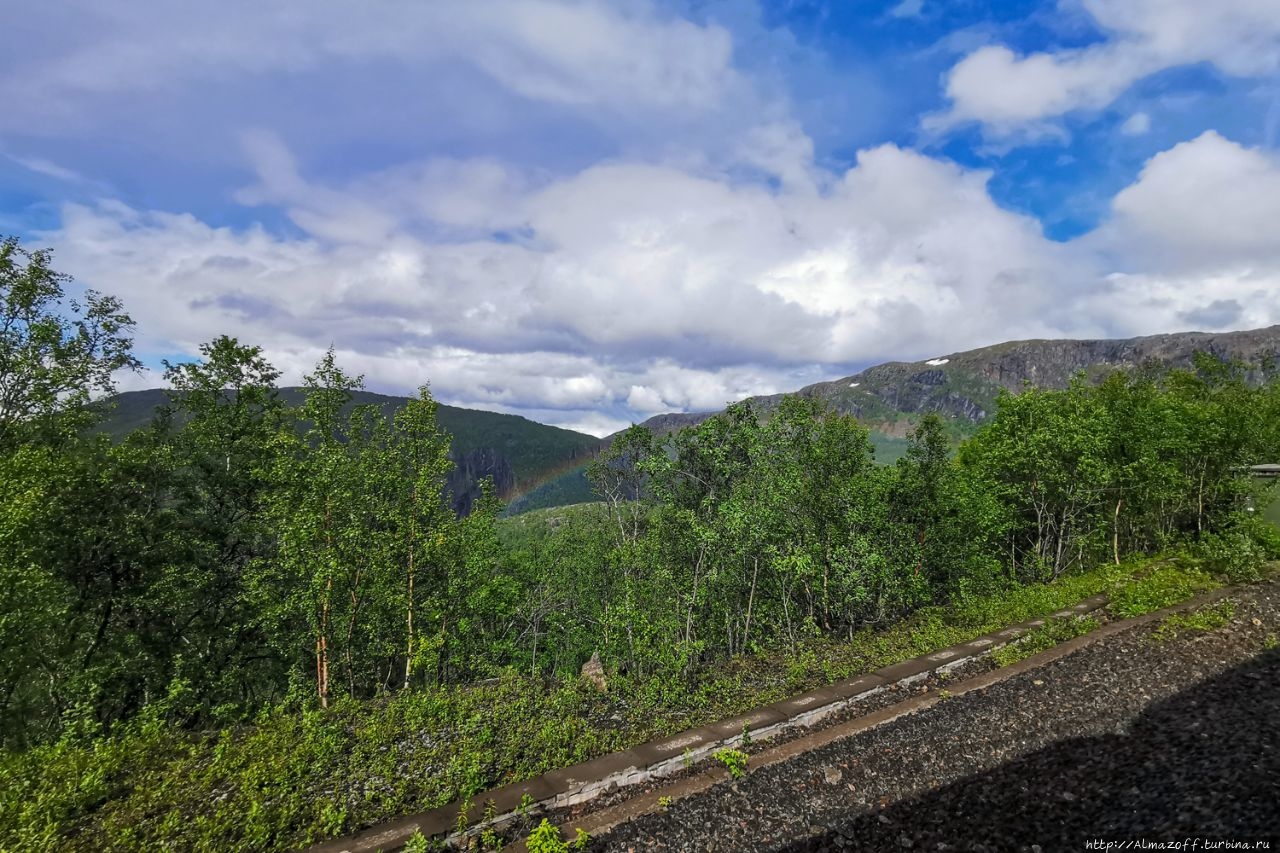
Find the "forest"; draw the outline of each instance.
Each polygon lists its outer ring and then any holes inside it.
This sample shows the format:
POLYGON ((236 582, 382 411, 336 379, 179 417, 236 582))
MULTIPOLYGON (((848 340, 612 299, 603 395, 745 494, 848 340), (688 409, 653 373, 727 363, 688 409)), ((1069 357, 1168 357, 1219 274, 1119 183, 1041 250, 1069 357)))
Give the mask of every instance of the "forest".
POLYGON ((1055 607, 1099 584, 1167 583, 1183 592, 1207 583, 1249 579, 1280 552, 1280 536, 1257 511, 1270 500, 1246 466, 1280 459, 1280 381, 1251 382, 1257 367, 1198 356, 1194 370, 1116 372, 1101 381, 1002 395, 994 418, 956 448, 942 417, 924 415, 895 464, 877 465, 867 429, 798 395, 766 414, 743 404, 666 438, 636 426, 621 434, 588 470, 598 503, 507 521, 492 493, 464 518, 453 514, 446 489, 449 444, 429 389, 392 417, 376 407, 347 405, 361 383, 329 352, 307 377, 303 404, 288 407, 277 394, 279 372, 256 346, 222 335, 202 346, 199 360, 164 365, 171 400, 149 425, 118 440, 95 431, 120 372, 135 367, 132 320, 117 299, 89 291, 75 301, 49 254, 0 243, 0 739, 0 846, 33 849, 83 846, 86 831, 113 850, 168 841, 183 849, 279 849, 315 840, 598 752, 764 695, 744 672, 762 660, 785 674, 770 689, 789 690, 831 674, 830 649, 885 649, 902 625, 936 638, 950 620, 1039 601, 1055 607), (580 682, 578 669, 598 653, 610 684, 606 697, 580 682), (1185 554, 1184 567, 1138 572, 1148 557, 1185 554), (332 794, 334 774, 371 783, 332 794))

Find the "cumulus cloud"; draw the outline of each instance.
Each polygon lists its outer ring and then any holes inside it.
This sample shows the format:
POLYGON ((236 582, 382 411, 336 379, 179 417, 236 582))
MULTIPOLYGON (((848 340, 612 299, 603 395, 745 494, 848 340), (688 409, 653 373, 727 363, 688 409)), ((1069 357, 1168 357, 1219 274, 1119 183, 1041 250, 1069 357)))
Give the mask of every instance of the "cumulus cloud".
POLYGON ((1280 8, 1274 0, 1221 0, 1208 7, 1198 0, 1082 0, 1082 5, 1107 37, 1101 42, 1084 48, 1019 55, 1003 45, 987 45, 969 54, 947 73, 945 88, 950 105, 944 112, 926 118, 925 126, 941 131, 968 122, 979 122, 996 135, 1042 130, 1043 123, 1075 110, 1101 109, 1111 103, 1137 80, 1167 68, 1209 62, 1227 74, 1246 77, 1275 73, 1280 67, 1280 8))
MULTIPOLYGON (((139 348, 147 353, 195 353, 199 344, 222 332, 262 346, 288 382, 298 382, 329 346, 376 391, 407 392, 427 381, 444 402, 508 412, 601 435, 661 411, 714 409, 747 396, 792 390, 890 358, 917 359, 1018 337, 1094 336, 1271 323, 1279 255, 1267 228, 1279 215, 1280 173, 1272 156, 1210 133, 1157 155, 1115 200, 1106 224, 1066 244, 1047 239, 1037 219, 997 205, 988 188, 991 174, 889 143, 863 148, 852 166, 819 163, 813 140, 779 97, 754 86, 733 64, 734 46, 717 24, 680 21, 649 1, 485 0, 467 4, 353 8, 323 1, 304 16, 285 3, 236 4, 212 12, 146 4, 90 11, 101 38, 71 38, 49 50, 21 46, 0 60, 21 72, 0 82, 0 93, 19 115, 92 123, 118 99, 145 98, 226 77, 248 87, 269 73, 290 77, 384 63, 414 68, 410 81, 428 80, 443 63, 502 89, 503 96, 457 113, 501 128, 511 104, 535 102, 553 118, 613 116, 618 138, 570 165, 452 142, 431 147, 382 135, 360 142, 385 149, 377 158, 336 168, 307 152, 305 134, 265 121, 235 123, 230 151, 239 175, 226 208, 194 214, 103 195, 62 204, 59 222, 35 238, 57 250, 57 264, 85 284, 121 296, 139 323, 139 348)), ((975 54, 951 76, 974 117, 1015 125, 1115 97, 1117 83, 1153 66, 1145 57, 1190 56, 1176 16, 1145 31, 1140 9, 1092 0, 1088 7, 1117 37, 1085 51, 1020 58, 999 47, 975 54), (973 101, 993 78, 1006 88, 1002 98, 973 101)), ((1259 36, 1223 65, 1241 73, 1267 66, 1267 39, 1259 36)))
POLYGON ((189 215, 137 210, 117 203, 65 206, 60 229, 43 236, 59 249, 59 263, 87 283, 122 296, 140 321, 140 344, 149 351, 193 351, 202 340, 223 331, 263 344, 292 379, 300 377, 329 342, 356 368, 387 387, 410 388, 429 378, 447 401, 515 410, 563 411, 560 422, 580 422, 591 410, 638 418, 662 409, 714 409, 742 396, 788 390, 886 354, 917 354, 1017 334, 1049 334, 1063 330, 1042 311, 1068 286, 1060 248, 1044 239, 1035 220, 1000 209, 985 191, 988 176, 890 145, 866 150, 843 175, 824 174, 807 161, 806 180, 770 185, 654 164, 609 164, 541 184, 490 163, 424 162, 331 188, 306 178, 278 138, 254 136, 247 147, 261 180, 239 196, 244 202, 281 204, 305 235, 291 238, 256 228, 216 228, 189 215), (441 203, 468 182, 493 191, 472 196, 470 211, 441 203), (972 312, 970 306, 989 302, 1018 307, 1006 313, 972 312), (499 222, 520 231, 520 239, 483 230, 499 222), (444 240, 437 228, 467 225, 444 240))
POLYGON ((1280 323, 1280 247, 1275 239, 1274 223, 1280 218, 1280 162, 1269 152, 1245 147, 1211 131, 1151 157, 1135 182, 1114 197, 1109 221, 1081 240, 1081 247, 1107 257, 1115 271, 1090 301, 1088 310, 1098 313, 1109 310, 1131 318, 1130 325, 1146 333, 1190 326, 1211 329, 1248 328, 1280 323))
POLYGON ((297 381, 332 343, 347 366, 382 391, 407 391, 427 380, 445 402, 513 412, 601 432, 660 411, 713 409, 748 395, 786 391, 886 358, 918 358, 1011 338, 1138 334, 1183 327, 1222 328, 1276 322, 1280 255, 1270 227, 1280 216, 1280 167, 1270 155, 1209 133, 1152 157, 1136 181, 1116 196, 1106 225, 1066 245, 1047 240, 1035 220, 1000 208, 987 191, 988 174, 890 145, 863 150, 854 167, 835 175, 808 165, 809 181, 771 185, 654 164, 609 164, 541 183, 491 163, 415 162, 335 188, 308 179, 277 139, 251 144, 262 184, 244 197, 284 204, 304 235, 286 236, 258 228, 215 227, 191 215, 137 210, 116 202, 65 206, 60 228, 41 236, 59 250, 58 263, 84 282, 122 296, 140 322, 140 347, 151 352, 188 352, 222 331, 263 345, 289 381, 297 381), (464 215, 438 202, 467 180, 494 189, 464 215), (504 223, 520 229, 520 239, 475 228, 442 239, 436 216, 447 226, 504 223))

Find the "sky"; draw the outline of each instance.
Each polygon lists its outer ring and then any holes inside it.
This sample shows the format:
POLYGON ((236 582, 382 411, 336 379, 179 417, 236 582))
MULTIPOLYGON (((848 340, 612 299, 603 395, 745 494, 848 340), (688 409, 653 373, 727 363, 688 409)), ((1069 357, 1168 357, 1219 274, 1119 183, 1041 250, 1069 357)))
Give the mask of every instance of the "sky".
POLYGON ((54 251, 54 266, 83 286, 119 296, 137 323, 136 350, 151 372, 121 377, 121 389, 159 387, 161 361, 189 360, 221 333, 261 347, 289 384, 298 384, 328 348, 374 392, 409 393, 426 382, 442 403, 507 412, 601 436, 660 412, 711 410, 750 395, 788 391, 888 360, 922 360, 1015 338, 1123 337, 1176 331, 1255 328, 1280 322, 1280 0, 829 0, 203 0, 0 0, 0 114, 0 232, 54 251))

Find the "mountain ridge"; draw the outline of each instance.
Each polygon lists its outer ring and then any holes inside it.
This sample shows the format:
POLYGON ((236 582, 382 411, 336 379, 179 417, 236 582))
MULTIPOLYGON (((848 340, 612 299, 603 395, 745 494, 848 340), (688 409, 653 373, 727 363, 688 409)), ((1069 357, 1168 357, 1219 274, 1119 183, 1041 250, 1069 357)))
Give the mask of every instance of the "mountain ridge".
MULTIPOLYGON (((1146 366, 1163 369, 1191 366, 1194 352, 1206 352, 1224 360, 1237 360, 1256 365, 1249 375, 1255 382, 1274 374, 1280 358, 1280 324, 1263 328, 1228 332, 1177 332, 1121 339, 1033 339, 1005 342, 917 361, 889 361, 842 378, 815 383, 793 392, 752 397, 743 400, 769 410, 790 393, 823 399, 843 414, 852 414, 874 431, 900 438, 913 428, 919 416, 931 410, 951 419, 961 434, 977 427, 994 411, 995 400, 1001 388, 1017 392, 1026 381, 1039 388, 1062 389, 1082 369, 1088 376, 1100 376, 1114 369, 1136 369, 1146 366)), ((640 424, 663 434, 702 422, 715 412, 685 414, 666 413, 653 416, 640 424)))

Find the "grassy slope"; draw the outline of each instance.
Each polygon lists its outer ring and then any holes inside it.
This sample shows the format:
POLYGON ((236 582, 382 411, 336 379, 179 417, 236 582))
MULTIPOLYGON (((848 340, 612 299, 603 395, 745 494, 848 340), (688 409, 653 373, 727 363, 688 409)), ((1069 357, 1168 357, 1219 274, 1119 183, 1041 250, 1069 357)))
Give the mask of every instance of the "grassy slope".
MULTIPOLYGON (((630 683, 615 677, 606 695, 574 682, 552 688, 513 673, 491 686, 411 691, 388 700, 344 703, 330 712, 277 712, 221 731, 192 735, 170 728, 161 717, 145 718, 114 738, 84 737, 0 759, 0 849, 163 849, 271 851, 294 848, 399 815, 448 803, 464 794, 533 775, 728 716, 792 694, 972 638, 1008 624, 1052 612, 1098 592, 1110 592, 1117 615, 1127 616, 1176 603, 1218 582, 1183 559, 1100 567, 1044 586, 1025 587, 959 604, 930 608, 881 632, 862 631, 850 641, 815 640, 796 650, 735 659, 708 670, 691 687, 667 682, 630 683)), ((526 518, 525 524, 545 523, 551 512, 526 518)))
MULTIPOLYGON (((437 418, 440 426, 452 435, 454 451, 462 453, 481 448, 490 448, 502 454, 510 463, 516 475, 518 488, 530 488, 560 469, 591 456, 599 448, 600 440, 592 436, 534 422, 519 416, 440 405, 437 418)), ((118 438, 148 423, 156 407, 168 402, 164 390, 155 389, 118 394, 114 399, 115 407, 101 428, 109 434, 118 438)), ((407 398, 356 391, 353 403, 377 405, 389 414, 403 406, 407 398)), ((284 388, 280 394, 291 405, 299 404, 302 399, 301 388, 284 388)))

